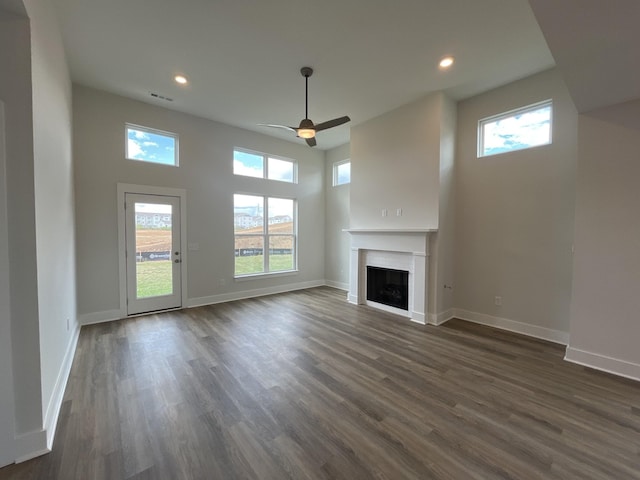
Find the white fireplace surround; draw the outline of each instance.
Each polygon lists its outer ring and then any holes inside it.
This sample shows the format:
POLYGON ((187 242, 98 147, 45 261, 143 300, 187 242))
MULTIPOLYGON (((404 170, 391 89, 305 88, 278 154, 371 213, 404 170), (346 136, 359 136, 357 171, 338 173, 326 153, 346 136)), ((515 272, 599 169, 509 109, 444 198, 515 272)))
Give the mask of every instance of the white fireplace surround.
POLYGON ((350 275, 348 301, 354 304, 364 304, 400 315, 420 324, 426 324, 428 308, 427 303, 428 293, 429 255, 429 234, 437 231, 424 229, 390 230, 356 229, 347 229, 351 235, 350 275), (408 271, 408 280, 409 292, 408 311, 366 300, 366 266, 373 266, 408 271))

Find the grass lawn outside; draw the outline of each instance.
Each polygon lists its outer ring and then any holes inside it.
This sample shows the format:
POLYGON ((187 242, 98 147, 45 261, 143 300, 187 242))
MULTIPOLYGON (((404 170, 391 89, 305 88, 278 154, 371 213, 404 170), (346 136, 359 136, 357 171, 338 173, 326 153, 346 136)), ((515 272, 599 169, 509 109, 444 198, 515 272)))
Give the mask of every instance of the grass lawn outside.
MULTIPOLYGON (((235 275, 237 276, 261 273, 263 272, 263 255, 257 255, 253 256, 247 256, 243 257, 239 256, 235 258, 235 275)), ((283 255, 270 255, 270 272, 293 270, 293 257, 290 253, 283 255)))
MULTIPOLYGON (((155 261, 138 262, 136 265, 137 279, 137 298, 145 298, 164 295, 169 295, 173 293, 172 278, 172 262, 169 260, 161 260, 155 261)), ((235 257, 235 276, 263 273, 263 255, 235 257)), ((283 255, 271 255, 270 260, 270 272, 286 271, 293 270, 293 257, 290 253, 283 255)))
POLYGON ((145 298, 164 295, 169 295, 173 293, 172 276, 172 262, 168 260, 140 262, 136 263, 137 285, 137 298, 145 298))

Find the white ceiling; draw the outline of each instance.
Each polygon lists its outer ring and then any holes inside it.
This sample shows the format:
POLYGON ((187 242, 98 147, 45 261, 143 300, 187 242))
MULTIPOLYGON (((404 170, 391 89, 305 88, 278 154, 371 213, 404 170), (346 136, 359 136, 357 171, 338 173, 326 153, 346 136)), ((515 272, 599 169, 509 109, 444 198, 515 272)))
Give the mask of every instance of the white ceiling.
POLYGON ((439 89, 459 100, 554 66, 554 61, 527 0, 98 0, 52 0, 59 18, 73 82, 301 143, 289 132, 257 126, 258 122, 297 125, 304 114, 304 80, 299 71, 302 66, 311 66, 316 71, 309 81, 309 117, 317 123, 348 114, 353 122, 318 134, 318 148, 327 149, 349 141, 349 128, 439 89), (449 72, 438 71, 437 62, 447 53, 456 56, 456 64, 449 72), (191 82, 187 88, 179 87, 171 80, 176 73, 185 73, 191 82), (152 98, 150 92, 173 98, 173 103, 152 98))

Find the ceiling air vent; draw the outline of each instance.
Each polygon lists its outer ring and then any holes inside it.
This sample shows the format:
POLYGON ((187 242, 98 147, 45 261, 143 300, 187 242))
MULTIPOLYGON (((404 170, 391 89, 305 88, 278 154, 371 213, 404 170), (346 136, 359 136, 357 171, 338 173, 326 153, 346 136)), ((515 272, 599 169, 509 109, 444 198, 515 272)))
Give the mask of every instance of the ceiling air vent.
POLYGON ((158 99, 167 101, 172 102, 173 100, 173 99, 157 93, 153 92, 149 92, 151 96, 158 99))

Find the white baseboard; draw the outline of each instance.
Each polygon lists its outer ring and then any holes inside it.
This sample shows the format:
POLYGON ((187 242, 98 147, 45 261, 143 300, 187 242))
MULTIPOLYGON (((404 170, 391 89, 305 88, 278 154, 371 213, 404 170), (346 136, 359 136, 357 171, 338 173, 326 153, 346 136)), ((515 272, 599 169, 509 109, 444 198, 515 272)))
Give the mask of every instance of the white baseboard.
POLYGON ((567 345, 569 340, 569 333, 516 321, 455 308, 453 309, 454 317, 467 321, 497 328, 537 338, 564 345, 567 345))
POLYGON ((566 350, 565 359, 566 361, 595 369, 634 380, 640 381, 640 364, 633 363, 599 354, 582 350, 568 346, 566 350))
POLYGON ((47 435, 44 429, 38 430, 19 435, 15 437, 15 448, 16 456, 15 463, 21 463, 31 459, 45 454, 51 451, 47 446, 47 435))
MULTIPOLYGON (((322 286, 326 285, 341 289, 345 285, 334 283, 330 283, 323 280, 283 285, 282 286, 248 290, 240 292, 233 292, 225 294, 194 298, 188 299, 184 308, 189 308, 255 297, 291 291, 322 286)), ((118 309, 112 310, 102 311, 79 315, 79 325, 88 325, 129 318, 118 309)))
POLYGON ((36 431, 26 433, 15 437, 16 457, 15 462, 20 463, 45 454, 49 453, 52 448, 59 416, 65 391, 77 345, 80 331, 80 325, 76 325, 70 339, 61 365, 56 380, 52 394, 49 400, 44 419, 44 428, 36 431))
POLYGON ((121 319, 127 316, 118 309, 104 311, 94 312, 86 314, 80 314, 78 317, 78 321, 81 326, 94 324, 112 321, 121 319))
POLYGON ((58 374, 54 388, 46 410, 44 422, 44 429, 46 433, 47 441, 47 448, 50 450, 53 444, 59 415, 67 383, 71 369, 79 337, 80 330, 80 326, 76 326, 70 340, 58 374))
POLYGON ((325 280, 325 285, 338 289, 346 291, 348 291, 349 287, 348 283, 341 282, 337 282, 332 280, 325 280))
POLYGON ((428 324, 431 325, 438 326, 443 324, 455 317, 454 313, 454 309, 450 309, 443 312, 436 314, 429 314, 429 319, 428 324))
POLYGON ((322 286, 325 286, 325 280, 313 281, 263 288, 210 296, 189 299, 186 306, 188 308, 196 307, 214 304, 237 300, 262 296, 293 291, 322 286))

